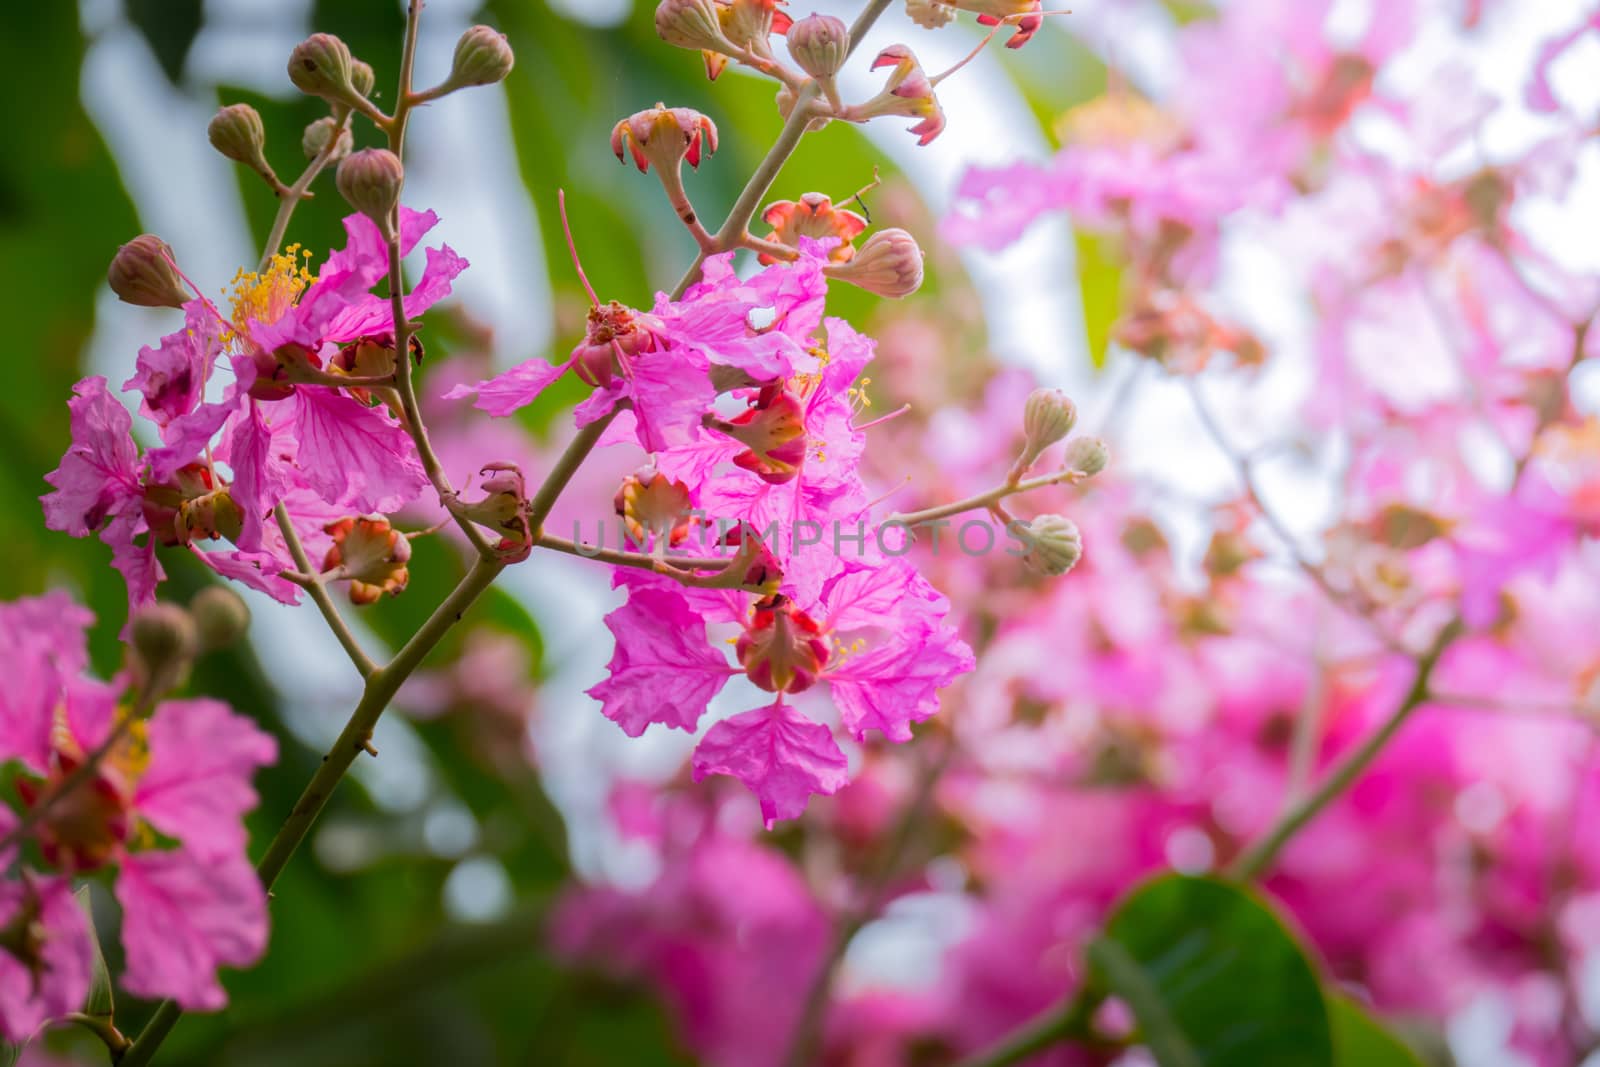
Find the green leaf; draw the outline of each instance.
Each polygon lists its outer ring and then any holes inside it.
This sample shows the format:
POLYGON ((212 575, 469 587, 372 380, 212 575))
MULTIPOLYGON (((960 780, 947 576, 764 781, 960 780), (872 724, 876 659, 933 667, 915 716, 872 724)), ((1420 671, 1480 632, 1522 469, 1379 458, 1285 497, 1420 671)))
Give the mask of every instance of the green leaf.
POLYGON ((85 914, 94 950, 95 958, 90 988, 83 1007, 83 1014, 109 1023, 114 1019, 115 1007, 112 982, 95 923, 90 897, 91 890, 87 884, 75 891, 76 902, 85 914))
POLYGON ((1388 1030, 1363 1007, 1344 994, 1330 990, 1327 1001, 1339 1067, 1423 1067, 1422 1061, 1408 1045, 1388 1030))
POLYGON ((1078 230, 1075 234, 1075 247, 1088 352, 1093 366, 1098 370, 1105 366, 1112 329, 1121 313, 1123 282, 1123 266, 1105 247, 1101 239, 1078 230))
POLYGON ((1089 947, 1090 981, 1125 1000, 1139 1023, 1138 1037, 1164 1067, 1333 1067, 1335 1062, 1327 1010, 1315 971, 1288 929, 1253 893, 1215 879, 1169 875, 1146 883, 1121 902, 1100 938, 1089 947))

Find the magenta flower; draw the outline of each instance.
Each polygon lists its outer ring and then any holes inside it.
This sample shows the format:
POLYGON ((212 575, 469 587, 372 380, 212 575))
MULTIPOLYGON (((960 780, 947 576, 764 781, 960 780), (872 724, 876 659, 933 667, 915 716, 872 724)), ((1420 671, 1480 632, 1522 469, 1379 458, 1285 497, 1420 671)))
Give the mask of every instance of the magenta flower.
MULTIPOLYGON (((26 810, 38 807, 44 812, 31 831, 50 873, 28 875, 0 889, 0 927, 19 914, 35 914, 47 933, 41 944, 8 945, 0 954, 0 1031, 14 1038, 26 1036, 44 1020, 80 1007, 94 955, 82 914, 71 898, 70 877, 115 867, 116 891, 124 910, 122 934, 128 962, 124 985, 143 996, 173 998, 187 1007, 212 1011, 225 1000, 214 976, 217 966, 252 964, 266 945, 266 895, 246 857, 243 817, 258 800, 249 782, 256 769, 276 759, 276 741, 220 702, 203 698, 161 701, 147 720, 125 724, 118 688, 84 677, 86 614, 56 595, 0 606, 0 636, 11 651, 11 685, 0 703, 0 762, 16 760, 22 768, 15 789, 26 810), (115 734, 118 738, 87 781, 54 801, 50 799, 77 769, 115 734), (18 975, 41 974, 48 980, 19 982, 18 975)), ((0 806, 0 829, 15 826, 16 815, 0 806)))

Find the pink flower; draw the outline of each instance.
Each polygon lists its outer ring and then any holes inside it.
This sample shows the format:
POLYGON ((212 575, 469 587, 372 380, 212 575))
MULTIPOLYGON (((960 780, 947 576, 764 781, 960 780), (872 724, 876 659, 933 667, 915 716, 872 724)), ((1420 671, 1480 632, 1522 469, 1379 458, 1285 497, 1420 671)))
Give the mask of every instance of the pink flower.
MULTIPOLYGON (((9 948, 0 950, 0 1036, 11 1042, 27 1043, 46 1022, 80 1009, 89 991, 97 953, 86 918, 66 878, 37 878, 28 873, 0 884, 0 928, 29 931, 21 936, 26 946, 21 956, 9 948)), ((0 830, 8 829, 14 820, 9 811, 0 807, 0 830)))

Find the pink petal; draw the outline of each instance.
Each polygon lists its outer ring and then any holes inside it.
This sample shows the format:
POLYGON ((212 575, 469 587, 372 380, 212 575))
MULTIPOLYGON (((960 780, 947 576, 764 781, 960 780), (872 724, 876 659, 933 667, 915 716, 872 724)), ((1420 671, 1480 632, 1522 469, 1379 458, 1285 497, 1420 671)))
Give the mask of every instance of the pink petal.
POLYGON ((242 852, 247 838, 241 819, 258 801, 250 780, 257 769, 275 761, 277 742, 219 700, 201 698, 162 702, 148 723, 149 765, 139 780, 133 803, 140 814, 159 831, 182 842, 188 850, 203 856, 242 852))
POLYGON ((723 653, 709 644, 704 624, 681 595, 668 590, 634 589, 626 604, 606 616, 606 624, 616 638, 616 649, 609 666, 609 677, 586 692, 602 703, 602 713, 617 723, 629 736, 638 737, 652 722, 692 731, 711 699, 720 691, 734 672, 723 653))
POLYGON ((69 403, 72 443, 57 469, 46 475, 44 480, 56 489, 41 498, 47 527, 80 538, 99 528, 107 518, 136 506, 141 494, 138 452, 131 435, 132 418, 126 409, 107 392, 106 378, 96 376, 83 379, 74 386, 74 397, 69 403))
POLYGON ((201 859, 183 850, 134 853, 124 858, 114 891, 123 910, 122 939, 127 959, 122 984, 132 994, 151 999, 171 997, 187 1010, 215 1011, 225 1006, 226 996, 215 976, 218 965, 247 966, 257 961, 267 941, 266 895, 255 873, 242 854, 201 859))
POLYGON ((749 711, 717 723, 703 737, 692 756, 693 778, 698 782, 711 773, 735 776, 757 795, 767 829, 771 829, 777 820, 798 817, 804 810, 811 795, 830 795, 847 783, 846 760, 828 728, 809 720, 781 701, 769 707, 749 711))
POLYGON ((0 928, 10 921, 21 910, 30 892, 38 893, 39 919, 45 929, 42 965, 36 989, 34 974, 7 951, 0 950, 0 1036, 17 1043, 30 1039, 46 1021, 80 1010, 89 991, 95 964, 95 949, 84 914, 74 898, 68 880, 58 878, 29 880, 13 879, 0 884, 0 928))
POLYGON ((376 408, 366 407, 350 397, 325 388, 303 387, 296 390, 295 426, 299 444, 298 461, 306 482, 328 502, 345 504, 358 512, 394 513, 416 498, 428 481, 410 436, 399 423, 376 408))
POLYGON ((572 366, 572 360, 554 365, 536 357, 524 362, 494 378, 481 381, 475 386, 459 385, 444 393, 444 399, 459 399, 476 394, 478 399, 474 406, 492 416, 503 417, 534 402, 546 388, 562 376, 572 366))

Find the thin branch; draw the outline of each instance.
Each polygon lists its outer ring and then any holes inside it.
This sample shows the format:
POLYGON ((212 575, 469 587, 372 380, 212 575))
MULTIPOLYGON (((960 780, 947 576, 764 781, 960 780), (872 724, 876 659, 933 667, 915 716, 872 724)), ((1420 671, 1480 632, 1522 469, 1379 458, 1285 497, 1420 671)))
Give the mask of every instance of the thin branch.
POLYGON ((895 513, 884 522, 913 527, 943 519, 969 511, 991 508, 1009 496, 1053 485, 1079 481, 1083 476, 1069 469, 1063 469, 1049 474, 1023 480, 1013 484, 1002 484, 986 491, 955 502, 908 513, 895 513))
POLYGON ((1240 855, 1227 869, 1228 876, 1241 881, 1253 880, 1266 872, 1292 837, 1318 815, 1364 773, 1418 707, 1431 699, 1430 684, 1433 672, 1446 649, 1465 629, 1456 619, 1441 629, 1428 650, 1419 658, 1410 688, 1401 703, 1363 743, 1346 755, 1313 792, 1282 815, 1264 837, 1240 855))
POLYGON ((323 616, 329 628, 343 648, 364 681, 376 671, 376 665, 364 651, 343 618, 295 532, 290 515, 284 503, 279 501, 274 510, 274 516, 301 574, 297 575, 299 585, 304 588, 323 616))
POLYGON ((536 546, 613 565, 655 571, 663 564, 683 570, 723 570, 736 558, 732 555, 723 557, 696 557, 665 555, 658 557, 643 553, 611 549, 544 534, 534 542, 536 546))

